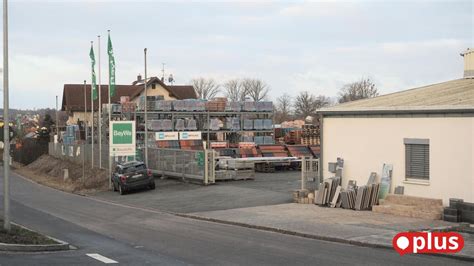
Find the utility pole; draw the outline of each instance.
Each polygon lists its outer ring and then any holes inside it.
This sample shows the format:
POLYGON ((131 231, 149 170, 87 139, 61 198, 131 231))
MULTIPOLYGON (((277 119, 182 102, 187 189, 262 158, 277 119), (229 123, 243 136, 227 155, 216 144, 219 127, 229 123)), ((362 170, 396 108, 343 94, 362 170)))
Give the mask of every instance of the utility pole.
POLYGON ((7 0, 3 0, 3 87, 3 98, 4 104, 3 108, 4 126, 4 149, 3 160, 4 182, 3 186, 4 202, 4 228, 8 233, 11 229, 10 220, 10 208, 9 185, 10 152, 10 148, 9 115, 9 72, 8 65, 8 5, 7 0))
POLYGON ((83 123, 84 131, 84 143, 82 146, 82 151, 81 149, 83 167, 82 176, 84 186, 85 184, 85 149, 87 141, 87 134, 86 130, 87 126, 86 124, 87 106, 86 102, 87 104, 86 98, 87 100, 86 93, 86 80, 84 80, 84 119, 83 123))
POLYGON ((145 145, 145 163, 147 166, 148 168, 148 129, 147 125, 148 121, 147 104, 147 48, 144 48, 144 69, 145 67, 144 76, 144 87, 145 105, 144 116, 145 122, 144 120, 145 130, 145 139, 144 137, 145 145))
POLYGON ((59 126, 58 111, 58 97, 56 94, 56 139, 58 142, 59 138, 59 126))

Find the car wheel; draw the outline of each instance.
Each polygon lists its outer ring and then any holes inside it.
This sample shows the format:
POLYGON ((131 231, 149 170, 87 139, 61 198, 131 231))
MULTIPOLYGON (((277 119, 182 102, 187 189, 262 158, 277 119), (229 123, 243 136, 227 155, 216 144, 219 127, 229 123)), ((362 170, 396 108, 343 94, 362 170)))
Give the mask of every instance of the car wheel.
POLYGON ((124 190, 122 185, 120 184, 118 185, 119 193, 120 195, 124 195, 125 194, 125 190, 124 190))
POLYGON ((155 183, 156 182, 152 181, 149 186, 150 189, 153 190, 155 189, 155 183))

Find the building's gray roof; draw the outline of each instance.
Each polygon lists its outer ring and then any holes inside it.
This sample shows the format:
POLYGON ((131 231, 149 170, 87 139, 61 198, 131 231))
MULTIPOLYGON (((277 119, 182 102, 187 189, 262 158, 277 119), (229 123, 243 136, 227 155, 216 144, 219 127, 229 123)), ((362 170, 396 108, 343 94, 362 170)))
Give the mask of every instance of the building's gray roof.
POLYGON ((464 78, 426 86, 384 95, 369 99, 365 99, 341 104, 326 108, 321 109, 319 113, 353 113, 376 112, 382 112, 386 113, 407 111, 428 112, 436 111, 440 112, 444 111, 455 112, 470 112, 474 111, 474 79, 464 78))

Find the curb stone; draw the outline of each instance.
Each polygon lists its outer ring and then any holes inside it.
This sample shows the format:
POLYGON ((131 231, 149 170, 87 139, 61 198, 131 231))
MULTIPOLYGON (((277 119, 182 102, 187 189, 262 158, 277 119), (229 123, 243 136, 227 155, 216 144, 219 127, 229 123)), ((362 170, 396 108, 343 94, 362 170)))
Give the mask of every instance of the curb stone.
MULTIPOLYGON (((109 203, 111 204, 120 205, 131 208, 158 213, 168 214, 180 217, 191 219, 230 225, 237 226, 266 231, 302 237, 319 240, 360 246, 364 247, 381 248, 394 250, 392 246, 388 244, 382 244, 372 243, 355 240, 351 240, 340 238, 308 234, 270 227, 253 225, 237 222, 223 220, 182 213, 146 208, 140 208, 130 205, 116 202, 106 199, 99 199, 91 195, 67 192, 41 184, 21 175, 20 173, 15 173, 19 176, 27 181, 62 192, 78 196, 83 196, 91 199, 109 203)), ((422 255, 427 255, 440 257, 444 257, 466 261, 474 261, 474 256, 469 256, 461 254, 456 255, 450 254, 419 254, 422 255)), ((72 246, 70 246, 71 249, 76 249, 72 246)), ((454 227, 450 229, 457 229, 454 227)))
MULTIPOLYGON (((40 234, 54 241, 59 243, 57 244, 34 245, 18 244, 14 244, 0 243, 0 251, 15 252, 37 252, 58 251, 63 251, 72 249, 76 248, 72 246, 66 242, 52 237, 44 234, 40 234)), ((25 229, 39 234, 41 233, 36 231, 21 225, 15 223, 11 223, 17 226, 21 227, 25 229)))
MULTIPOLYGON (((178 213, 170 213, 172 214, 181 217, 223 224, 243 227, 260 230, 272 232, 301 237, 325 241, 332 242, 347 244, 365 247, 380 248, 388 249, 393 250, 392 244, 384 244, 367 242, 361 241, 328 236, 310 234, 276 228, 249 224, 238 222, 229 221, 206 217, 188 214, 178 213)), ((421 255, 425 255, 441 257, 445 257, 454 259, 466 261, 474 261, 474 256, 470 256, 461 254, 453 254, 443 253, 445 254, 437 253, 432 253, 426 254, 419 254, 421 255)))

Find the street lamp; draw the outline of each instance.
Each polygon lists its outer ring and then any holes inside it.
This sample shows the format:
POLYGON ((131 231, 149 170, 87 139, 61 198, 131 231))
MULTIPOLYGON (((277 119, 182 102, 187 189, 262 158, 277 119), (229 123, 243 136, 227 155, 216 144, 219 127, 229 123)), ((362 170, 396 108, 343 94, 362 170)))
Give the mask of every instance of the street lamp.
POLYGON ((4 149, 3 160, 4 182, 3 186, 4 192, 4 229, 9 232, 11 228, 10 221, 10 209, 9 186, 10 155, 9 153, 10 149, 9 116, 9 84, 8 77, 9 79, 8 70, 8 5, 7 0, 3 0, 3 84, 4 88, 3 93, 3 100, 4 104, 3 108, 4 124, 4 149))
POLYGON ((145 145, 145 163, 147 166, 148 168, 148 132, 147 123, 148 119, 147 106, 147 48, 144 48, 144 91, 145 103, 144 116, 145 122, 144 120, 145 130, 145 139, 144 137, 145 145))

